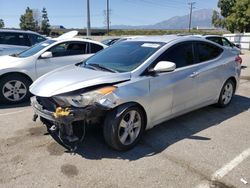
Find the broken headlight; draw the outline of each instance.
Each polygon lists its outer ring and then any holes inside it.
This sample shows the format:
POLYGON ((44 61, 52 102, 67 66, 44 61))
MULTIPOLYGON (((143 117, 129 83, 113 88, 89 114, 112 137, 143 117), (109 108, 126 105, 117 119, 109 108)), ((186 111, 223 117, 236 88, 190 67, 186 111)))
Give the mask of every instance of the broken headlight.
POLYGON ((71 105, 75 107, 83 107, 94 104, 96 102, 100 102, 98 101, 105 102, 103 98, 104 96, 113 92, 113 91, 117 88, 113 86, 109 86, 107 87, 103 87, 103 88, 88 92, 80 94, 81 95, 69 96, 57 96, 56 95, 55 100, 59 101, 64 101, 66 104, 71 105))

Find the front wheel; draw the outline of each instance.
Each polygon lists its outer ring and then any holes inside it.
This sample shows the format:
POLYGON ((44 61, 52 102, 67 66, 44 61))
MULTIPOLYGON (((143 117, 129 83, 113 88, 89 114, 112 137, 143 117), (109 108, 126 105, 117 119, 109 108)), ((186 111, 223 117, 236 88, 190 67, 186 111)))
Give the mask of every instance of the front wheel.
MULTIPOLYGON (((116 150, 123 151, 128 150, 132 148, 137 144, 141 137, 144 131, 145 127, 145 117, 140 107, 136 106, 130 106, 132 107, 124 108, 124 110, 121 114, 115 109, 108 113, 104 123, 103 130, 104 138, 107 144, 111 147, 116 150)), ((122 106, 119 108, 123 108, 122 106)))
POLYGON ((26 101, 30 97, 29 88, 29 87, 31 83, 29 80, 22 76, 12 74, 14 75, 9 75, 2 78, 1 77, 0 84, 0 100, 2 103, 9 104, 13 104, 22 102, 26 101))
POLYGON ((234 82, 230 79, 226 81, 222 88, 219 99, 217 105, 219 107, 225 107, 229 105, 231 101, 235 91, 235 87, 236 87, 234 82))

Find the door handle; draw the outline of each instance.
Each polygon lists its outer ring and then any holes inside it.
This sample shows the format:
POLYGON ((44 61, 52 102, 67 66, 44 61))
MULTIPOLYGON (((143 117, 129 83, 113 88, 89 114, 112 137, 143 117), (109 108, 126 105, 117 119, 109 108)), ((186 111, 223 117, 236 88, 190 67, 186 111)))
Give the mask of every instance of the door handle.
POLYGON ((198 72, 194 72, 188 77, 193 78, 194 78, 198 76, 200 74, 198 72))

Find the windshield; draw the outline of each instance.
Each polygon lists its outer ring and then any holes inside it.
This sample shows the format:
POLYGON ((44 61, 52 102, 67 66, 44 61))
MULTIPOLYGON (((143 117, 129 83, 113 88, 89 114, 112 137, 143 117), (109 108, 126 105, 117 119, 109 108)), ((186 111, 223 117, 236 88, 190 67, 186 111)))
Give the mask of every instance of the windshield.
POLYGON ((57 41, 54 40, 47 40, 41 43, 39 43, 32 47, 24 51, 17 55, 15 56, 23 58, 31 56, 37 53, 51 44, 57 41))
POLYGON ((105 49, 106 50, 101 51, 87 60, 86 60, 82 66, 88 66, 95 65, 93 66, 99 65, 99 67, 106 68, 112 70, 116 72, 129 72, 133 70, 139 66, 154 53, 160 48, 161 48, 164 43, 147 42, 137 41, 130 41, 128 42, 122 42, 120 43, 105 49))

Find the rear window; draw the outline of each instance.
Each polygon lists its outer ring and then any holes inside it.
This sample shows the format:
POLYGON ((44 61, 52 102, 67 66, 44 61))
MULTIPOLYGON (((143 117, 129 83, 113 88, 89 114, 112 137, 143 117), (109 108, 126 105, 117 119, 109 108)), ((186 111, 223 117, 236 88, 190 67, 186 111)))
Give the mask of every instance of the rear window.
POLYGON ((103 49, 103 47, 97 44, 92 43, 88 43, 90 44, 90 53, 93 54, 91 53, 96 53, 101 50, 103 49))
POLYGON ((29 40, 27 35, 22 33, 8 32, 0 32, 0 44, 12 45, 25 46, 31 46, 31 44, 29 40))
POLYGON ((38 35, 33 34, 29 34, 30 42, 31 40, 32 45, 34 45, 38 43, 42 42, 46 40, 47 39, 43 37, 38 35))
POLYGON ((220 37, 209 37, 205 38, 207 39, 221 45, 223 45, 222 40, 220 37))
POLYGON ((204 42, 197 42, 196 45, 198 55, 198 59, 199 63, 202 62, 208 61, 216 58, 223 52, 223 49, 212 44, 204 42))

